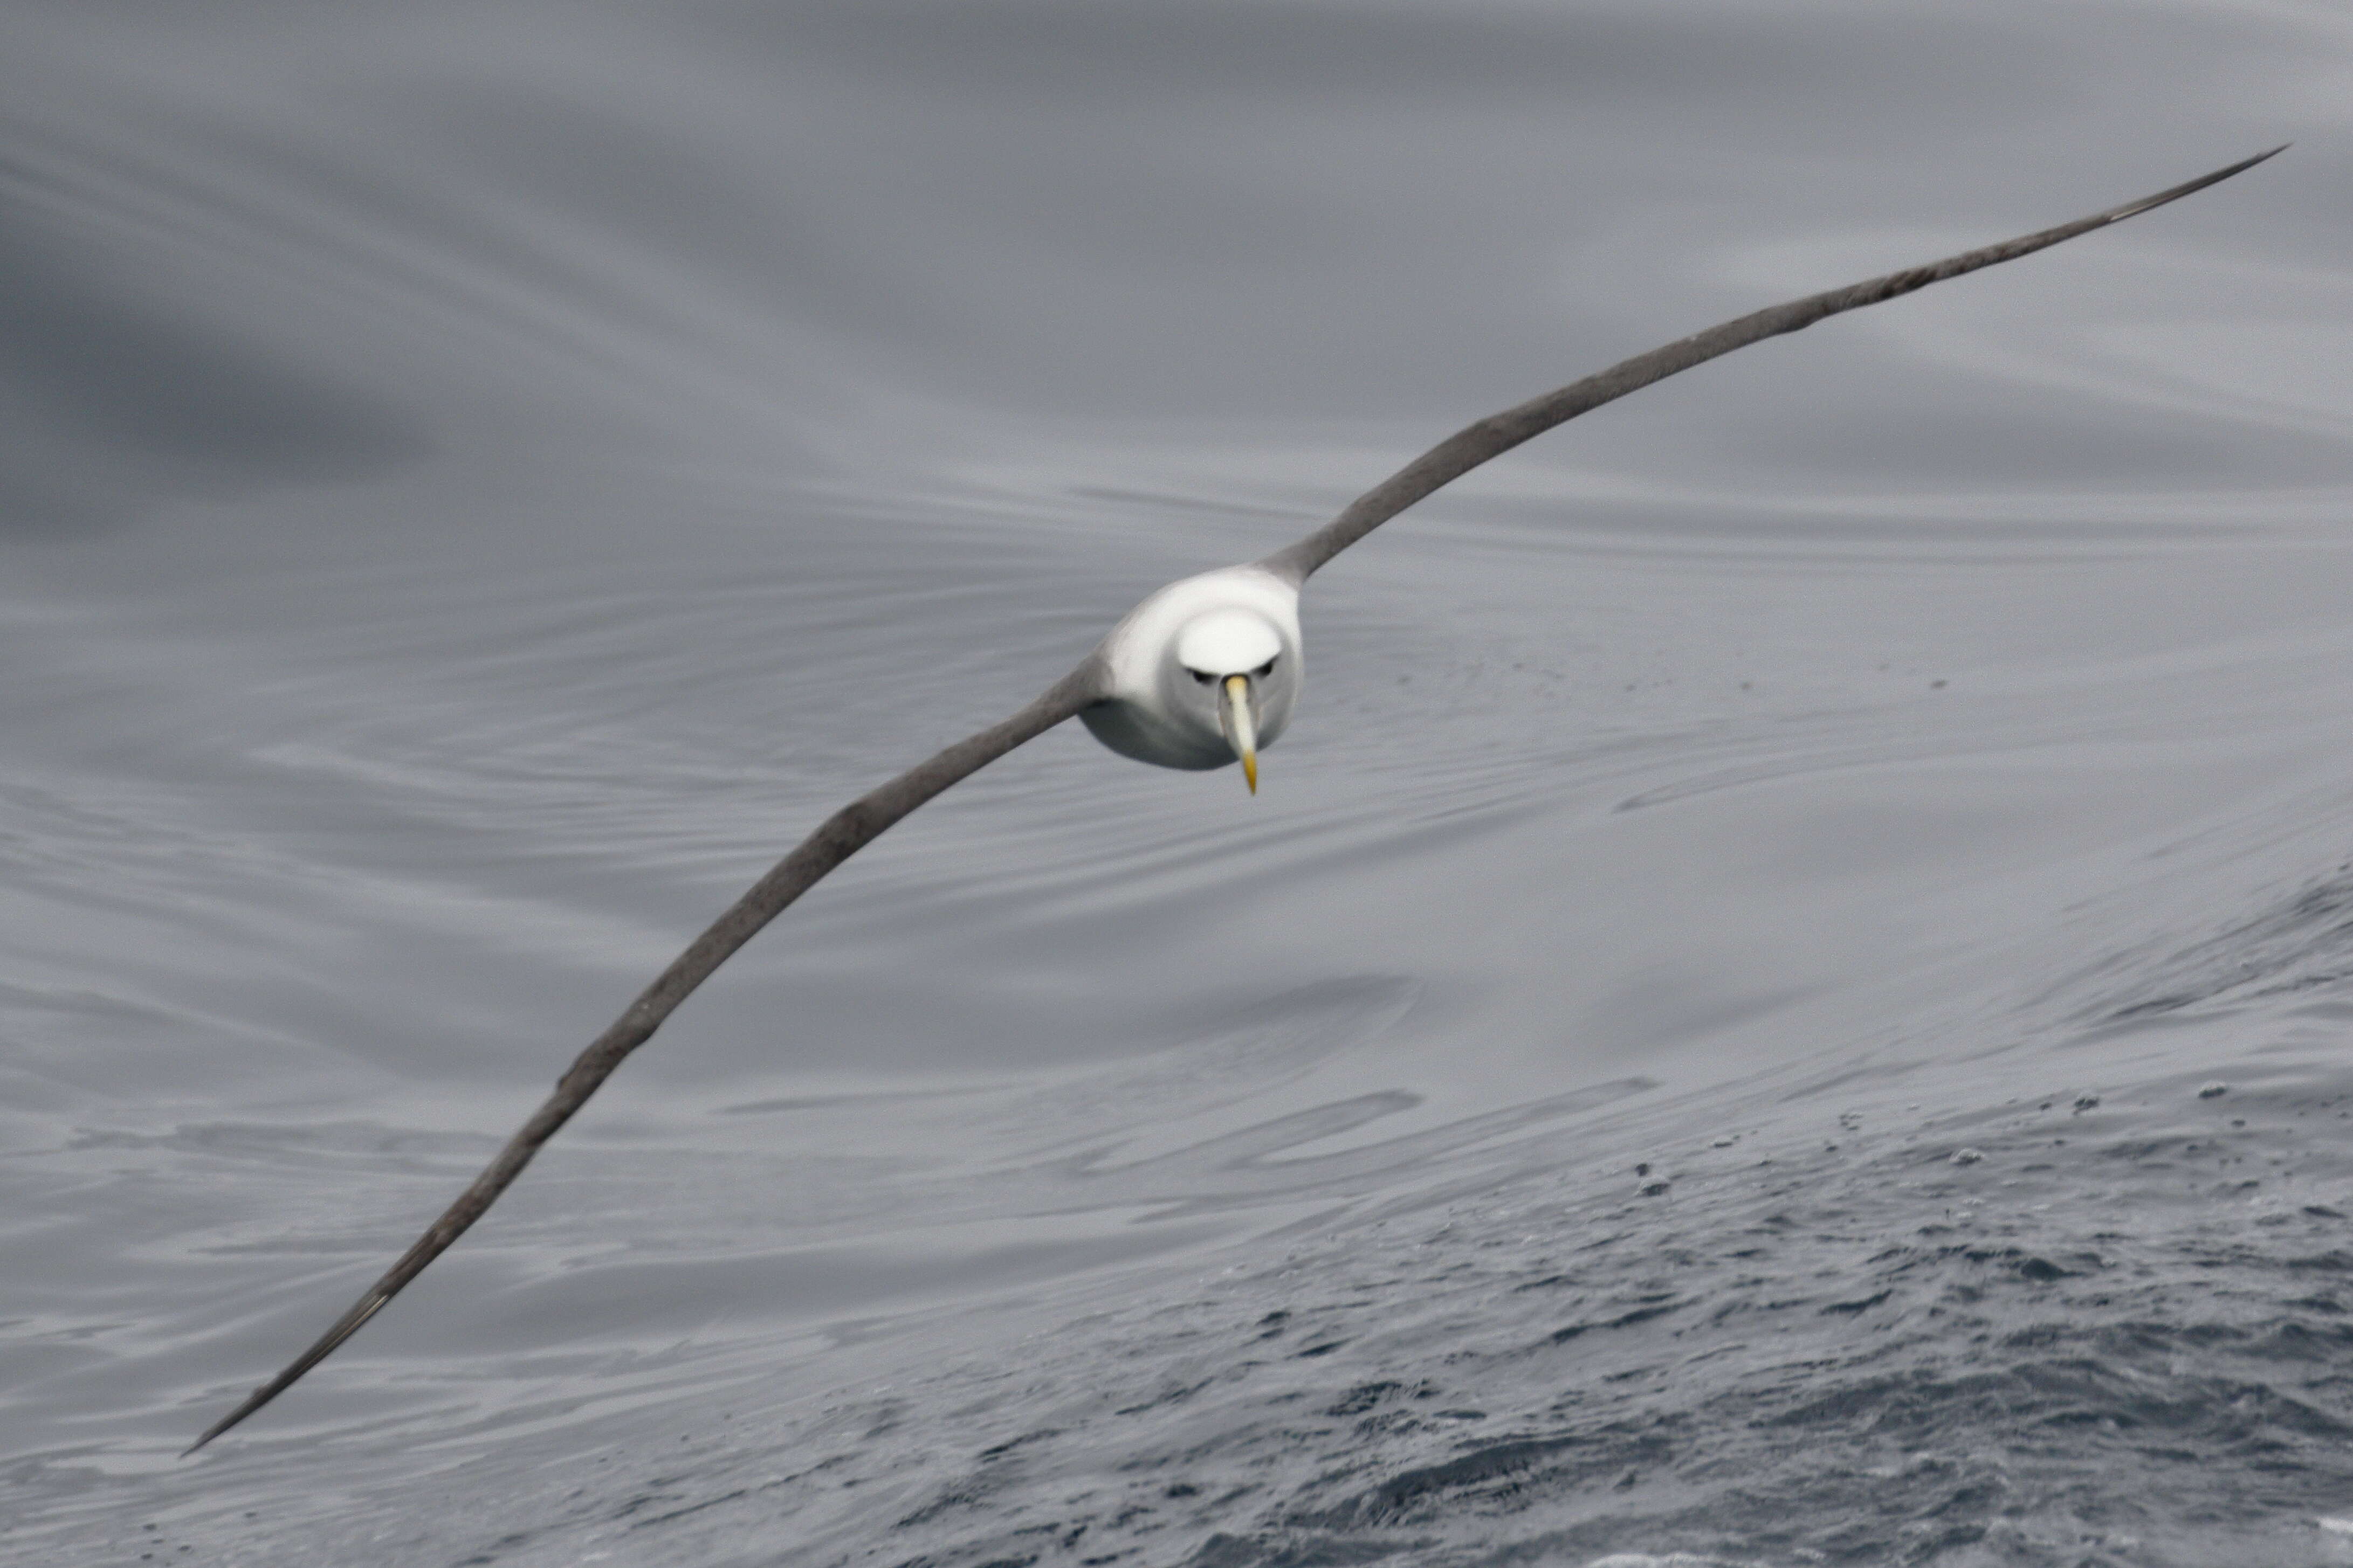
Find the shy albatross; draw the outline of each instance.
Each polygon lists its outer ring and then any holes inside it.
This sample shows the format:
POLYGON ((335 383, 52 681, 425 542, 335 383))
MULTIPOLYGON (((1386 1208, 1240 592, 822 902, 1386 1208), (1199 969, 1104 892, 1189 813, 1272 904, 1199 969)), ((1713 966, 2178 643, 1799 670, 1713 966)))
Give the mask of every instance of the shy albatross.
POLYGON ((2158 207, 2232 176, 2281 152, 2285 144, 2173 188, 2052 228, 1746 314, 1635 357, 1461 429, 1356 500, 1330 522, 1260 561, 1185 578, 1145 597, 1074 668, 1016 713, 958 742, 833 813, 692 942, 574 1062, 548 1098, 444 1214, 312 1346, 204 1433, 186 1452, 193 1453, 268 1405, 352 1336, 477 1220, 626 1058, 733 952, 834 868, 935 795, 1073 716, 1113 751, 1155 765, 1203 771, 1239 762, 1250 792, 1257 790, 1258 753, 1283 732, 1302 687, 1299 594, 1311 574, 1377 527, 1461 475, 1577 416, 1737 348, 2039 250, 2158 207))

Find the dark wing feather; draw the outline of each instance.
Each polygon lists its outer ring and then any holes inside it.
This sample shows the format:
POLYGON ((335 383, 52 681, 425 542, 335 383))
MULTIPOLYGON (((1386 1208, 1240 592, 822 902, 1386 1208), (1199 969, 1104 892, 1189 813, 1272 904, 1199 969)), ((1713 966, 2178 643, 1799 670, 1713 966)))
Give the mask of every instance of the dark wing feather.
POLYGON ((677 1006, 765 925, 850 856, 938 793, 1079 712, 1102 694, 1100 656, 1092 656, 1039 698, 1010 717, 942 751, 837 812, 768 872, 683 952, 570 1067, 549 1097, 458 1199, 317 1342, 201 1436, 186 1453, 194 1452, 263 1407, 343 1343, 486 1212, 545 1143, 587 1100, 631 1052, 647 1041, 677 1006))
MULTIPOLYGON (((781 861, 688 948, 572 1066, 547 1100, 454 1204, 317 1342, 191 1445, 191 1454, 260 1409, 341 1345, 473 1224, 631 1052, 651 1037, 670 1012, 766 923, 851 855, 934 795, 1078 712, 1102 694, 1100 663, 1092 657, 1021 711, 946 749, 838 812, 781 861)), ((1260 563, 1298 583, 1374 528, 1462 474, 1568 419, 1678 372, 1767 337, 1799 330, 1828 316, 1897 297, 1940 280, 2023 256, 2169 202, 2242 172, 2283 149, 2275 149, 2167 191, 2063 226, 1744 316, 1633 359, 1462 429, 1363 496, 1331 523, 1260 563)))
POLYGON ((1468 471, 1571 418, 1691 367, 1766 338, 1801 330, 1827 317, 1902 296, 1938 281, 2013 259, 2155 208, 2234 175, 2284 150, 2284 145, 2150 196, 2063 225, 1937 261, 1762 310, 1682 339, 1467 426, 1355 500, 1335 521, 1259 563, 1297 584, 1382 523, 1468 471))

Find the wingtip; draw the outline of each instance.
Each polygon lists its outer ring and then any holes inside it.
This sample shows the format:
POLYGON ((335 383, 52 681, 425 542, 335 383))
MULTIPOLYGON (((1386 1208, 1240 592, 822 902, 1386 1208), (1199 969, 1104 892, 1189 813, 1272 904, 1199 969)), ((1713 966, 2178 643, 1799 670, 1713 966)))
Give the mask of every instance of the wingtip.
MULTIPOLYGON (((290 1384, 318 1363, 324 1352, 318 1352, 313 1346, 313 1353, 291 1366, 246 1396, 236 1410, 205 1428, 205 1435, 179 1451, 179 1457, 186 1460, 189 1455, 230 1429, 259 1408, 286 1392, 290 1384)), ((342 1340, 336 1340, 336 1344, 342 1344, 342 1340)))
POLYGON ((205 1429, 205 1435, 179 1451, 179 1457, 186 1460, 189 1455, 230 1429, 269 1402, 278 1389, 259 1387, 245 1397, 245 1403, 205 1429))
POLYGON ((2103 215, 2106 221, 2114 222, 2139 215, 2213 185, 2244 172, 2286 150, 2293 142, 2281 144, 2195 179, 2103 215))

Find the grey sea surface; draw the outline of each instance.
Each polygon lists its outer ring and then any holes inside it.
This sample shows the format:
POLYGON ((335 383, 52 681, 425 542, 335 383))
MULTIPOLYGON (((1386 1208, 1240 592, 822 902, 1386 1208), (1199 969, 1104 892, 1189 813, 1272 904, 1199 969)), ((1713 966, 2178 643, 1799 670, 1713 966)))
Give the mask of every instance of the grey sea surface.
POLYGON ((9 1564, 1610 1564, 2293 1565, 2353 1562, 2353 20, 2336 4, 1079 0, 69 5, 0 9, 0 1550, 9 1564), (947 794, 859 857, 742 952, 604 1091, 476 1230, 306 1382, 194 1459, 179 1451, 332 1321, 469 1179, 579 1049, 700 927, 834 805, 1036 693, 1152 586, 1282 545, 1460 423, 1736 312, 2096 210, 2295 138, 2277 161, 2123 227, 1712 363, 1546 437, 1382 529, 1309 589, 1307 696, 1261 783, 1129 764, 1067 725, 947 794))

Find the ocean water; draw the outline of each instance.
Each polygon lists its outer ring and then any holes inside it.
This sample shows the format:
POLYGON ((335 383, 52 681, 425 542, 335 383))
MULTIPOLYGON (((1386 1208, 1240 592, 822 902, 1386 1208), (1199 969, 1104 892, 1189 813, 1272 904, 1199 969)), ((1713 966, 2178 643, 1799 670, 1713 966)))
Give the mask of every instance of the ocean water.
POLYGON ((2327 4, 1974 5, 977 0, 322 7, 241 0, 217 6, 19 5, 0 15, 0 1551, 7 1563, 1276 1565, 2327 1564, 2353 1552, 2353 18, 2327 4), (2293 138, 2277 161, 2120 228, 1709 364, 1554 433, 1386 526, 1309 588, 1306 700, 1261 782, 1132 765, 1066 725, 926 806, 776 922, 638 1055, 477 1228, 329 1363, 196 1458, 187 1442, 317 1335, 458 1191, 581 1047, 699 928, 834 805, 1031 696, 1158 583, 1278 547, 1456 425, 1722 317, 2113 205, 2293 138))

